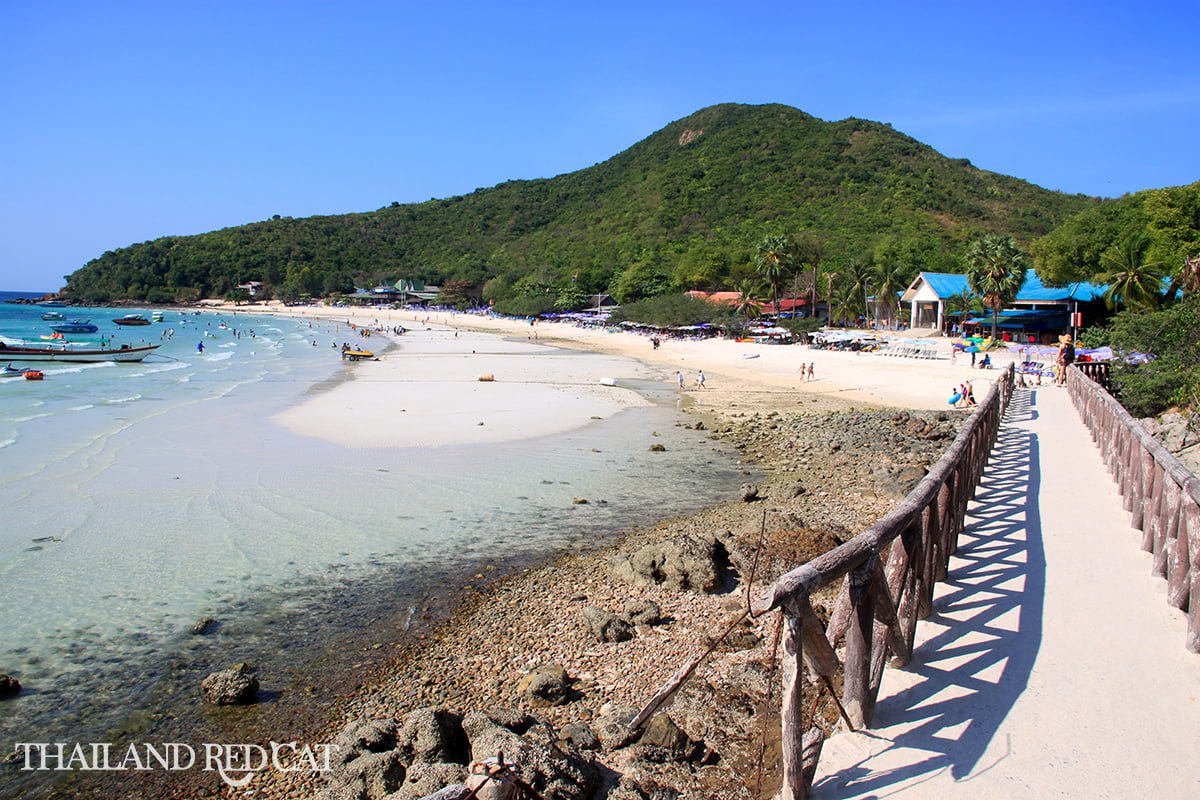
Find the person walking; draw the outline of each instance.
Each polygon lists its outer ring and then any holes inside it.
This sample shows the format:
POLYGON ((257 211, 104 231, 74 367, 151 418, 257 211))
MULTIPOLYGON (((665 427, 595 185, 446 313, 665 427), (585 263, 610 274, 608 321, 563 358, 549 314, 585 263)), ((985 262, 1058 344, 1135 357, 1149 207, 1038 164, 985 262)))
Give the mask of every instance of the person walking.
POLYGON ((697 376, 696 380, 696 384, 698 389, 705 389, 705 376, 702 370, 699 370, 697 376))
POLYGON ((678 390, 683 391, 685 387, 685 379, 682 371, 677 371, 676 375, 677 378, 678 390))

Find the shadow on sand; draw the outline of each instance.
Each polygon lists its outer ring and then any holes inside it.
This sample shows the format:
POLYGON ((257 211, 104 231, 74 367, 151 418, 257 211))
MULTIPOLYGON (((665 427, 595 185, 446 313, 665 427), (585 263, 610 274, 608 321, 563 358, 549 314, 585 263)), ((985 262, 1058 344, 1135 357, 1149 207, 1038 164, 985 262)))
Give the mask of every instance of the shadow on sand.
POLYGON ((957 781, 968 781, 1007 757, 1007 746, 988 764, 979 765, 1001 723, 1026 686, 1041 643, 1045 568, 1039 507, 1038 442, 1032 434, 1011 424, 1033 418, 1033 399, 1030 391, 1016 390, 969 514, 945 583, 939 585, 932 615, 919 625, 912 663, 898 677, 904 688, 878 700, 872 730, 864 733, 871 755, 818 780, 813 793, 819 798, 884 797, 906 786, 915 785, 947 770, 957 781))

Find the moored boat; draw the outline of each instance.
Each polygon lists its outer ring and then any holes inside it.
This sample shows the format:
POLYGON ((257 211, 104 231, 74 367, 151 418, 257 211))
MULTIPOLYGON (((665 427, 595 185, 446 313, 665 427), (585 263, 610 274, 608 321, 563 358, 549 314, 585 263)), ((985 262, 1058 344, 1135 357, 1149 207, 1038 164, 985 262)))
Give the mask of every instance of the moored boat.
POLYGON ((98 327, 89 320, 81 320, 78 319, 50 326, 55 331, 61 333, 93 333, 98 331, 98 327))
POLYGON ((15 361, 103 362, 138 362, 161 346, 156 344, 135 347, 128 345, 122 345, 118 348, 104 347, 83 349, 62 345, 50 347, 38 347, 14 344, 0 340, 0 360, 15 361))
POLYGON ((54 311, 50 311, 42 314, 41 319, 45 321, 58 321, 65 320, 65 317, 62 313, 54 311))
POLYGON ((112 320, 116 325, 127 326, 142 326, 151 324, 149 320, 142 315, 138 314, 129 314, 112 320))

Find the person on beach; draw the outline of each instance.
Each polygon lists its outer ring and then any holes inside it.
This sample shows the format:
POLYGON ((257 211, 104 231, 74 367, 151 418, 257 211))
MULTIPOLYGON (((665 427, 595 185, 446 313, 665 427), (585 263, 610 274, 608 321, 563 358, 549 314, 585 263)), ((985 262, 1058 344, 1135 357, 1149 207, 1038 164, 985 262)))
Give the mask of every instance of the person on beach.
POLYGON ((677 371, 676 375, 677 378, 678 390, 683 391, 685 387, 685 379, 682 371, 677 371))
POLYGON ((204 345, 203 341, 200 341, 197 346, 197 352, 202 353, 204 352, 204 345))
POLYGON ((815 362, 809 362, 807 369, 807 380, 811 381, 815 379, 815 362))
POLYGON ((697 376, 696 381, 696 385, 699 390, 705 388, 705 376, 702 370, 699 370, 697 376))

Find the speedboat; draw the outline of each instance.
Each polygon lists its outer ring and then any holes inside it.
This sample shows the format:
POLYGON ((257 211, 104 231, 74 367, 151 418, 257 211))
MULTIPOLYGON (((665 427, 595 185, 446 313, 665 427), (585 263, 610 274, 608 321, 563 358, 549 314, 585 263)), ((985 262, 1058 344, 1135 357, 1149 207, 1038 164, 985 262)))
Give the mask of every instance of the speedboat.
POLYGON ((45 321, 56 321, 65 320, 65 317, 62 313, 53 311, 42 313, 41 319, 45 321))
POLYGON ((5 364, 3 368, 0 371, 0 378, 13 377, 18 377, 23 376, 26 370, 14 367, 10 364, 5 364))
POLYGON ((50 326, 55 331, 61 333, 93 333, 98 331, 98 327, 90 322, 90 320, 81 320, 77 319, 50 326))
POLYGON ((127 326, 142 326, 150 324, 150 320, 146 319, 143 315, 137 314, 130 314, 113 319, 113 322, 118 325, 127 326))
POLYGON ((122 345, 118 348, 104 347, 77 348, 65 344, 54 346, 30 346, 22 344, 15 344, 0 340, 0 360, 23 361, 97 362, 138 362, 161 346, 157 344, 133 347, 128 345, 122 345))
POLYGON ((164 313, 161 311, 154 311, 151 315, 152 321, 157 322, 164 322, 164 313))

